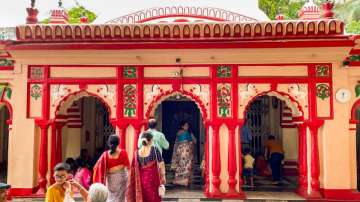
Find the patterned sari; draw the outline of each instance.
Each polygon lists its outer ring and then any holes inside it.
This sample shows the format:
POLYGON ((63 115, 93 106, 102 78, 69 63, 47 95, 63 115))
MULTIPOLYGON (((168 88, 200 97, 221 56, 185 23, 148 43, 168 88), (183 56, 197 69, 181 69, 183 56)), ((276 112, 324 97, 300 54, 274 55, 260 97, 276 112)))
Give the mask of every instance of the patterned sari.
POLYGON ((178 135, 174 146, 174 150, 172 158, 172 163, 171 168, 175 170, 175 178, 173 182, 173 184, 183 185, 184 186, 188 186, 190 183, 192 173, 194 157, 194 145, 192 141, 192 137, 190 133, 188 131, 184 131, 182 134, 178 135))
POLYGON ((149 156, 140 161, 141 157, 138 156, 137 152, 135 152, 135 155, 132 161, 129 174, 129 178, 126 197, 127 202, 161 202, 161 199, 159 195, 158 189, 160 185, 159 174, 157 163, 163 161, 160 152, 153 146, 149 156), (156 158, 155 152, 157 152, 158 158, 156 158))
POLYGON ((108 153, 109 152, 105 151, 97 162, 93 169, 94 172, 93 177, 93 182, 96 183, 101 183, 105 185, 106 185, 109 190, 109 195, 107 201, 108 202, 125 202, 126 187, 128 178, 128 174, 126 170, 126 169, 118 171, 119 172, 113 173, 109 173, 108 170, 108 164, 107 166, 108 158, 108 153))

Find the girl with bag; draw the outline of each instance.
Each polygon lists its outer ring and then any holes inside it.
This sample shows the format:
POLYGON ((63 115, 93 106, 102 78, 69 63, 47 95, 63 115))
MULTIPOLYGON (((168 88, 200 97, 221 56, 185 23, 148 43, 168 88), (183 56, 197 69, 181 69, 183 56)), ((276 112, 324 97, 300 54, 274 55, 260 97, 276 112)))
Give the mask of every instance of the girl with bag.
POLYGON ((161 202, 161 197, 164 197, 165 193, 165 166, 160 152, 153 144, 152 138, 153 138, 152 134, 148 132, 144 132, 141 138, 142 146, 138 151, 134 153, 134 157, 130 169, 129 176, 129 180, 127 194, 127 202, 161 202))

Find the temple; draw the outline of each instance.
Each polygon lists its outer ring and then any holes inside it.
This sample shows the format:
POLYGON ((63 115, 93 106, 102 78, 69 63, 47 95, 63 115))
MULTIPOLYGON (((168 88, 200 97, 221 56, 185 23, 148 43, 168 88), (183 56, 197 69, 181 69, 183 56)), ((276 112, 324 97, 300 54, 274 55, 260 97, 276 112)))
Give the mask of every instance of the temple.
MULTIPOLYGON (((286 21, 280 14, 275 21, 270 21, 253 0, 243 1, 246 6, 232 1, 215 1, 208 6, 202 1, 155 1, 138 1, 138 11, 122 8, 118 11, 114 8, 90 25, 84 16, 79 24, 69 24, 67 12, 60 6, 52 10, 49 24, 39 24, 36 16, 38 12, 35 5, 28 8, 27 24, 6 28, 0 28, 0 156, 1 178, 12 185, 11 193, 13 197, 43 194, 52 182, 53 168, 56 163, 78 157, 81 149, 87 149, 92 156, 105 147, 107 137, 115 132, 121 139, 120 147, 127 150, 130 159, 134 152, 139 134, 147 128, 147 120, 152 117, 157 118, 159 127, 173 146, 179 123, 184 120, 191 122, 197 142, 195 157, 196 166, 205 159, 205 176, 201 181, 200 190, 207 198, 228 198, 245 199, 248 188, 242 181, 242 156, 241 129, 245 124, 252 132, 251 152, 255 156, 262 156, 264 152, 264 142, 271 133, 283 144, 285 156, 283 168, 288 190, 308 199, 339 199, 360 200, 360 120, 360 63, 351 61, 352 56, 360 55, 360 36, 345 34, 343 22, 333 18, 332 4, 326 1, 321 8, 310 1, 299 11, 300 20, 286 21)), ((172 148, 164 152, 164 159, 167 164, 171 163, 172 148)), ((263 185, 255 182, 255 189, 263 185)))

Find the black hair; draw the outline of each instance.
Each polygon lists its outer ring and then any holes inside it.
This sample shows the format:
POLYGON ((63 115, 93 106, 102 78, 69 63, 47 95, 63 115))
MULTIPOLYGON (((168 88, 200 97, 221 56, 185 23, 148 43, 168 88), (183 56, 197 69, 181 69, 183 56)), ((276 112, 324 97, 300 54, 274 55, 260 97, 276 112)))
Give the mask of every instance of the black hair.
POLYGON ((85 149, 81 149, 80 154, 80 156, 83 156, 85 152, 86 154, 88 151, 88 150, 84 148, 85 149))
POLYGON ((56 164, 56 166, 54 167, 54 171, 64 171, 69 172, 70 170, 71 169, 69 164, 65 163, 60 163, 56 164))
POLYGON ((246 148, 245 147, 244 152, 245 155, 250 153, 250 148, 246 148))
POLYGON ((108 144, 110 152, 110 154, 111 154, 115 153, 120 141, 119 137, 117 136, 119 135, 114 134, 112 135, 110 135, 108 139, 108 144))
POLYGON ((155 129, 157 125, 157 121, 154 119, 150 119, 148 123, 148 127, 151 129, 155 129))
POLYGON ((75 160, 72 158, 67 158, 65 162, 67 162, 65 163, 70 165, 75 163, 75 160))
POLYGON ((88 166, 87 161, 83 159, 77 159, 76 162, 79 167, 84 168, 88 166))
POLYGON ((141 138, 145 139, 143 140, 142 141, 142 145, 147 146, 150 141, 152 140, 153 136, 152 134, 148 132, 145 132, 143 133, 141 138))
POLYGON ((185 120, 181 121, 180 125, 180 129, 183 129, 183 126, 186 124, 190 125, 189 126, 189 131, 191 126, 191 125, 189 121, 185 120))
POLYGON ((273 135, 269 135, 268 138, 268 140, 275 140, 275 137, 273 135))

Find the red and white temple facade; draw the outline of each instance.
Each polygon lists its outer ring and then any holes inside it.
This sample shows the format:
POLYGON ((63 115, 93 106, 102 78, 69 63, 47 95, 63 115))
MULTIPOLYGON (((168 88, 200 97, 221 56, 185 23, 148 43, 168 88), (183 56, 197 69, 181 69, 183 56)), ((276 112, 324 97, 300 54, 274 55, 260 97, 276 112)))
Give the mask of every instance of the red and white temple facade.
MULTIPOLYGON (((187 7, 155 8, 141 11, 118 18, 103 24, 29 24, 16 26, 16 37, 0 41, 0 58, 13 61, 10 65, 0 66, 0 102, 8 111, 8 169, 7 180, 12 186, 12 196, 28 196, 46 191, 46 187, 50 185, 54 165, 68 157, 76 157, 87 140, 94 143, 95 132, 84 131, 87 116, 82 112, 91 106, 82 99, 92 97, 103 105, 111 125, 121 139, 121 148, 126 149, 131 159, 140 132, 144 130, 149 117, 159 117, 158 108, 164 101, 178 97, 195 103, 199 111, 204 130, 205 180, 204 195, 210 198, 247 198, 242 189, 242 172, 240 130, 254 102, 260 98, 266 96, 276 99, 282 106, 270 105, 270 110, 280 111, 279 125, 276 130, 281 133, 285 152, 285 160, 290 168, 289 172, 298 177, 297 193, 307 198, 319 198, 360 200, 360 194, 357 190, 356 125, 358 121, 357 110, 360 103, 356 89, 360 78, 360 64, 353 62, 342 64, 348 56, 360 54, 360 37, 344 34, 344 22, 330 18, 306 18, 296 21, 262 21, 223 9, 187 7)), ((57 10, 56 19, 63 20, 62 11, 57 10)), ((302 16, 308 11, 315 17, 314 10, 302 9, 302 16)), ((91 113, 96 114, 94 106, 91 113)))

